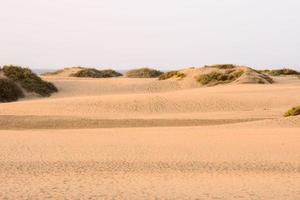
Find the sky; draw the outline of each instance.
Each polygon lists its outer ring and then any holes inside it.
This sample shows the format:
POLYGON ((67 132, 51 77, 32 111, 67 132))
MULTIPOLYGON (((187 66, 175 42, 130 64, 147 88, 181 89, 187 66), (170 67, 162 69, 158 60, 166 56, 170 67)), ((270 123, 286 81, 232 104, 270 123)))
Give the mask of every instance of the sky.
POLYGON ((127 69, 139 67, 154 67, 160 69, 167 69, 200 66, 207 64, 228 63, 245 65, 261 69, 266 68, 273 68, 290 67, 300 70, 300 0, 294 0, 25 0, 0 0, 0 65, 12 64, 35 68, 58 68, 70 66, 77 66, 122 69, 127 69))

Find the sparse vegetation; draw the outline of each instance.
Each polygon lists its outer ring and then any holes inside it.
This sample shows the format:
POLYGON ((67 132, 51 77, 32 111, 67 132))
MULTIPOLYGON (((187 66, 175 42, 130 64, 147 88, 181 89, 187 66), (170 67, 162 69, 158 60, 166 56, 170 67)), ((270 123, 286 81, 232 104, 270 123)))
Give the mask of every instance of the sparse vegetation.
POLYGON ((300 72, 297 71, 292 69, 286 68, 282 69, 272 70, 260 70, 260 72, 268 74, 272 76, 290 75, 300 75, 300 72))
POLYGON ((223 72, 214 71, 207 74, 203 74, 198 77, 197 80, 199 82, 203 85, 207 85, 211 86, 220 84, 229 83, 234 81, 244 74, 244 71, 242 70, 225 70, 227 71, 223 72))
POLYGON ((45 97, 50 96, 52 92, 53 93, 58 91, 56 87, 51 83, 46 81, 44 81, 30 70, 30 69, 17 66, 11 66, 4 66, 1 70, 6 77, 12 81, 18 84, 28 92, 33 92, 45 97))
POLYGON ((92 68, 84 68, 86 69, 82 69, 75 73, 70 75, 70 76, 74 77, 78 77, 97 78, 106 78, 117 77, 122 76, 122 74, 113 70, 99 70, 92 68))
POLYGON ((214 68, 221 69, 231 69, 236 68, 236 65, 230 64, 217 64, 215 65, 205 65, 204 67, 214 68))
POLYGON ((180 78, 184 78, 186 76, 185 74, 178 71, 170 71, 165 73, 164 73, 159 76, 159 80, 164 80, 174 77, 180 78))
POLYGON ((296 106, 298 107, 294 107, 287 111, 284 115, 286 117, 295 116, 300 115, 300 106, 296 106))
POLYGON ((141 69, 136 69, 128 71, 126 74, 127 77, 132 78, 156 78, 163 74, 163 72, 153 69, 147 68, 139 68, 141 69))
POLYGON ((61 73, 65 70, 63 69, 58 70, 53 72, 47 72, 40 75, 44 76, 47 76, 56 75, 61 73))
POLYGON ((269 76, 262 71, 266 71, 268 70, 259 71, 255 70, 259 75, 260 79, 261 78, 258 83, 263 84, 264 84, 264 81, 262 80, 265 80, 269 83, 271 84, 274 83, 274 80, 269 76))
POLYGON ((79 69, 77 70, 86 69, 84 68, 79 66, 77 67, 68 67, 61 69, 51 72, 47 72, 40 75, 45 76, 51 76, 58 75, 66 71, 67 70, 79 69))
POLYGON ((16 101, 20 98, 24 97, 24 95, 22 91, 19 86, 12 81, 8 79, 0 78, 0 102, 9 102, 16 101))

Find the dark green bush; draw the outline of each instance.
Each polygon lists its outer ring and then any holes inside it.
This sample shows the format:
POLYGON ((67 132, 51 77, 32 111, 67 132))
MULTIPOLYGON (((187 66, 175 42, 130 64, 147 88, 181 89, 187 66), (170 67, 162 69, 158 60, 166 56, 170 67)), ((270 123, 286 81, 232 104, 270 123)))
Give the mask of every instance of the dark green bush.
POLYGON ((178 78, 184 78, 186 75, 185 74, 178 71, 171 71, 164 73, 159 76, 159 80, 164 80, 174 77, 174 76, 178 78))
POLYGON ((300 115, 300 106, 296 106, 298 107, 294 107, 287 111, 284 115, 286 117, 295 116, 300 115))
POLYGON ((153 69, 147 68, 139 68, 141 69, 136 69, 128 71, 126 74, 127 77, 132 78, 156 78, 163 74, 163 72, 153 69))
POLYGON ((0 78, 0 102, 9 102, 16 101, 20 98, 24 97, 24 95, 22 91, 19 86, 12 81, 8 79, 0 78))
POLYGON ((214 71, 207 74, 203 74, 198 77, 197 80, 199 82, 203 85, 216 85, 220 84, 229 83, 234 81, 238 78, 243 75, 244 71, 242 70, 228 70, 223 73, 224 72, 220 72, 214 71))
POLYGON ((30 69, 17 66, 3 66, 2 70, 5 76, 9 79, 17 83, 28 92, 34 92, 42 96, 50 96, 52 92, 56 92, 58 91, 56 87, 51 83, 46 81, 43 81, 40 77, 33 73, 30 69))
POLYGON ((122 74, 113 70, 99 70, 92 68, 87 68, 85 69, 79 70, 79 71, 73 74, 70 75, 73 77, 78 77, 95 78, 104 78, 117 77, 122 76, 122 74))

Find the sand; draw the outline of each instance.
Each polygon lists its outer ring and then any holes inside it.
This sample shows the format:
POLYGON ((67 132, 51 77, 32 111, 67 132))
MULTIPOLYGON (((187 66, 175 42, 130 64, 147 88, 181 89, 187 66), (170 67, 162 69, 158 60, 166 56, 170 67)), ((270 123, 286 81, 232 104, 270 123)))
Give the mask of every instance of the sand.
POLYGON ((176 80, 159 81, 155 79, 133 79, 123 78, 101 79, 81 79, 53 76, 44 78, 55 83, 61 91, 49 98, 26 98, 18 102, 4 104, 0 104, 0 199, 219 199, 300 199, 300 117, 283 118, 283 113, 291 107, 300 104, 300 81, 293 77, 277 77, 274 85, 232 84, 213 87, 199 87, 176 80))

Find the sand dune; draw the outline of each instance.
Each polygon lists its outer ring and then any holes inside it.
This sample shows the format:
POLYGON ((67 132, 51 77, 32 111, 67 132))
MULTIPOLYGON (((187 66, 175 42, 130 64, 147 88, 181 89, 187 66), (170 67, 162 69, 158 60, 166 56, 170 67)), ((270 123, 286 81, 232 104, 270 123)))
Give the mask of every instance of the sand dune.
POLYGON ((26 98, 19 102, 0 104, 0 199, 6 199, 133 199, 273 199, 300 199, 300 117, 283 118, 284 111, 300 103, 300 81, 292 76, 274 78, 275 83, 269 85, 233 84, 211 87, 200 87, 190 80, 169 79, 171 80, 114 78, 110 79, 86 79, 51 76, 44 78, 56 84, 60 91, 49 98, 26 98))
POLYGON ((175 128, 164 128, 107 129, 97 130, 31 131, 0 131, 1 155, 0 167, 1 189, 1 198, 71 198, 96 199, 100 198, 117 199, 147 199, 151 197, 173 199, 193 199, 197 198, 210 199, 250 199, 254 196, 259 199, 297 199, 299 195, 300 174, 299 151, 299 128, 274 128, 254 130, 245 128, 241 130, 209 128, 205 127, 175 128))

